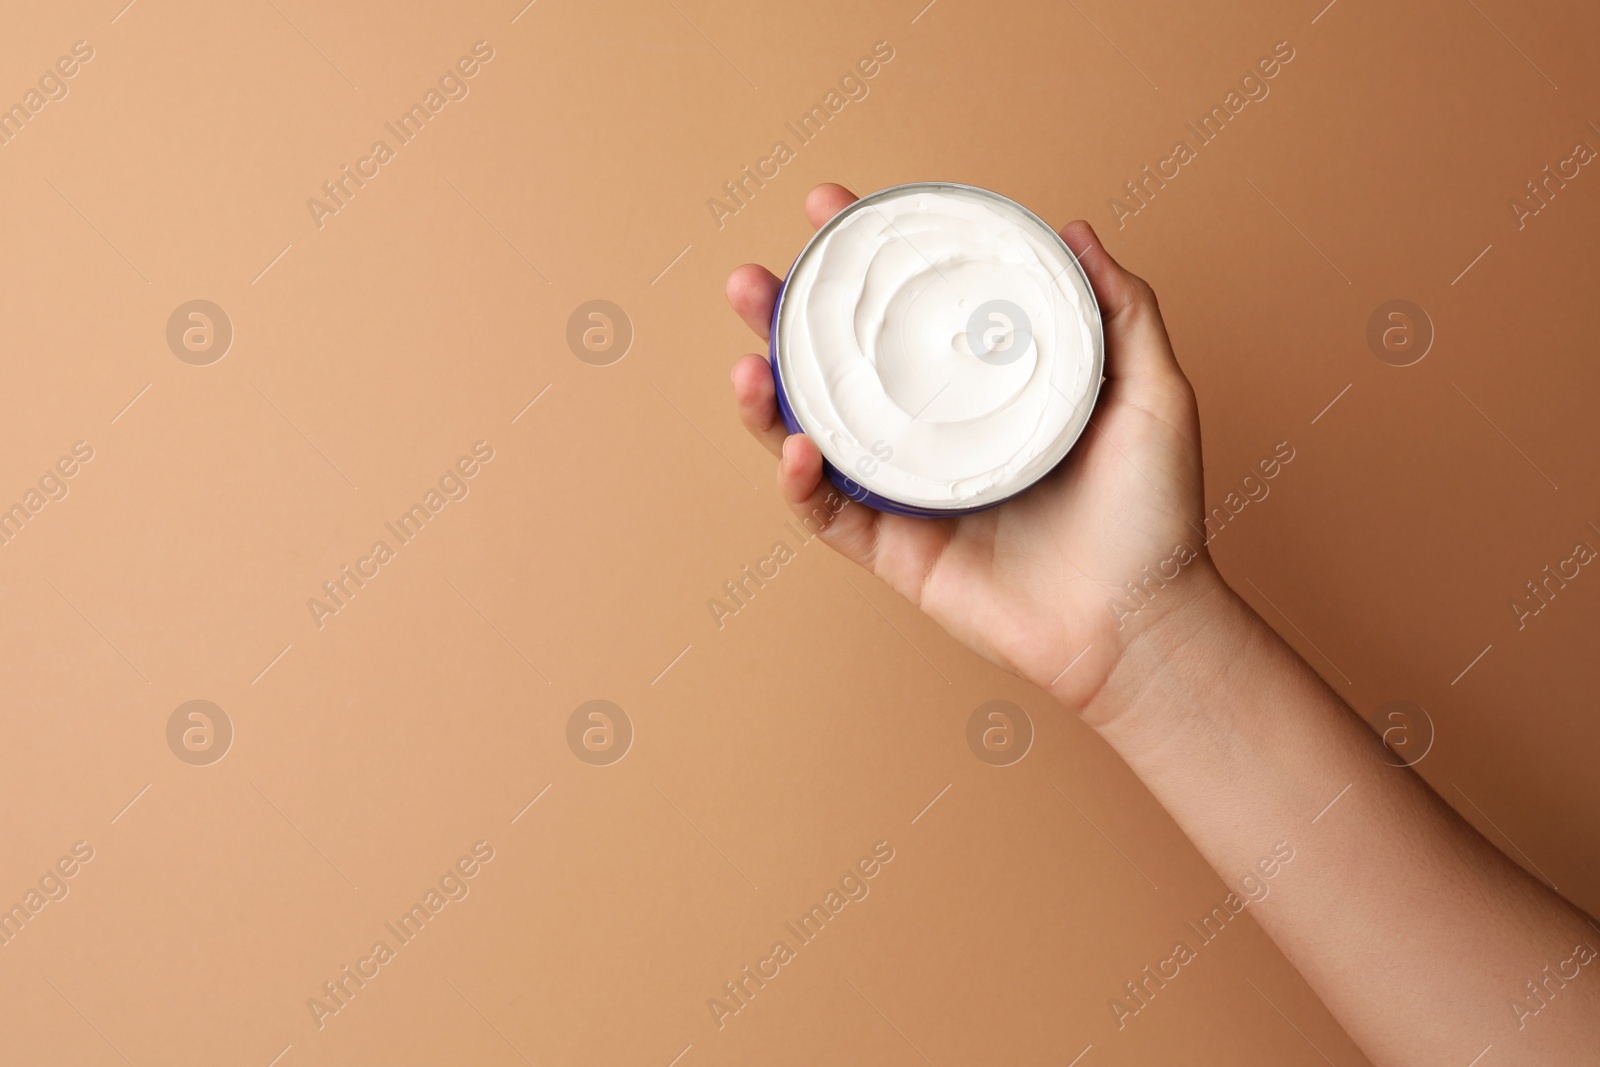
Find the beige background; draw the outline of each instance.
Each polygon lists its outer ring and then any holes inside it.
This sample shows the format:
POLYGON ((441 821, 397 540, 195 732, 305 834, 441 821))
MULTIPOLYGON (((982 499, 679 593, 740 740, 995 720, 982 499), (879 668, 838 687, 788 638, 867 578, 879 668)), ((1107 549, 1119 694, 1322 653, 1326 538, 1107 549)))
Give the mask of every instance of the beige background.
MULTIPOLYGON (((95 454, 0 552, 5 739, 0 777, 0 905, 19 901, 80 840, 95 854, 0 952, 0 1060, 20 1064, 954 1064, 1363 1063, 1362 1056, 1246 914, 1119 1032, 1106 1003, 1228 891, 1103 743, 1031 688, 979 662, 880 586, 812 543, 718 630, 706 602, 789 534, 765 452, 743 435, 727 398, 727 368, 753 342, 722 302, 722 278, 747 259, 784 267, 806 238, 801 196, 821 179, 867 188, 938 177, 994 187, 1058 223, 1087 216, 1126 264, 1152 279, 1202 406, 1211 504, 1284 440, 1297 457, 1212 545, 1226 575, 1370 722, 1391 699, 1424 707, 1435 733, 1418 770, 1495 842, 1591 910, 1599 904, 1595 697, 1600 578, 1588 568, 1520 631, 1510 602, 1581 540, 1600 547, 1594 354, 1600 178, 1587 166, 1520 230, 1507 201, 1581 140, 1600 148, 1593 7, 1497 0, 1379 3, 908 3, 750 6, 711 0, 363 5, 290 0, 11 4, 0 37, 0 102, 19 101, 77 40, 95 55, 0 153, 1 505, 12 506, 79 440, 95 454), (720 230, 705 204, 881 40, 895 50, 869 87, 720 230), (469 86, 320 230, 306 204, 479 40, 495 50, 469 86), (495 455, 424 531, 319 630, 306 604, 481 439, 495 455), (706 1004, 880 840, 896 858, 721 1030, 706 1004), (469 888, 319 1029, 307 1004, 480 840, 495 850, 469 888), (1121 230, 1107 202, 1284 39, 1296 58, 1121 230), (989 767, 966 746, 967 717, 993 698, 1024 707, 1037 736, 1020 763, 989 767), (1396 369, 1367 347, 1368 316, 1391 298, 1419 303, 1437 334, 1424 360, 1396 369), (585 766, 565 742, 572 710, 596 697, 624 708, 636 735, 620 763, 585 766), (636 335, 621 361, 593 367, 567 349, 567 317, 593 298, 620 304, 636 335), (196 297, 224 308, 236 335, 220 362, 190 366, 167 347, 168 316, 196 297), (220 763, 187 765, 167 746, 168 717, 194 698, 220 705, 236 733, 220 763)), ((1314 857, 1312 814, 1283 837, 1314 857)), ((1461 1038, 1465 1061, 1511 1018, 1461 1038)), ((1436 997, 1374 982, 1373 996, 1436 997)))

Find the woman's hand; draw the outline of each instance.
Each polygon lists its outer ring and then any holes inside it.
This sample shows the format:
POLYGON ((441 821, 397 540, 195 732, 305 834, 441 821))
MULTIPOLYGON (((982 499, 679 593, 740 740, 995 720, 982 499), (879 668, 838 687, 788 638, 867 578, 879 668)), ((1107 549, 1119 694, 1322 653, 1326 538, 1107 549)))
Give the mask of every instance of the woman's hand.
MULTIPOLYGON (((1054 471, 1020 497, 985 512, 942 520, 902 517, 851 503, 838 512, 821 536, 824 541, 883 580, 976 652, 1049 691, 1074 711, 1084 712, 1134 639, 1183 605, 1195 602, 1221 584, 1204 546, 1202 469, 1196 399, 1174 357, 1152 289, 1114 261, 1086 222, 1077 221, 1060 231, 1092 283, 1104 319, 1107 379, 1085 435, 1054 471)), ((833 487, 822 478, 822 455, 807 435, 788 435, 777 410, 771 366, 763 355, 746 355, 731 372, 736 403, 745 426, 780 459, 777 483, 796 515, 826 517, 833 487)), ((726 292, 736 312, 765 341, 781 281, 763 266, 746 264, 730 276, 726 292)), ((825 184, 813 189, 805 202, 809 220, 817 228, 857 198, 839 185, 825 184)))
MULTIPOLYGON (((1174 357, 1151 289, 1112 260, 1086 223, 1074 221, 1061 232, 1090 279, 1105 322, 1108 378, 1089 429, 1060 466, 1023 496, 985 513, 937 521, 903 517, 848 504, 821 536, 888 583, 973 649, 1048 690, 1099 730, 1231 886, 1258 872, 1274 879, 1271 899, 1250 910, 1375 1064, 1475 1064, 1492 1048, 1496 1063, 1593 1063, 1600 1044, 1600 979, 1564 979, 1549 1017, 1532 990, 1551 967, 1594 955, 1594 930, 1586 916, 1493 848, 1408 769, 1392 766, 1380 741, 1350 708, 1221 580, 1204 549, 1201 460, 1195 399, 1174 357)), ((778 455, 781 493, 798 514, 828 516, 819 451, 804 435, 785 436, 766 358, 746 355, 733 369, 734 392, 745 425, 778 455)), ((768 270, 746 265, 728 280, 729 300, 755 331, 765 337, 779 283, 768 270)), ((819 226, 855 198, 839 186, 824 185, 807 198, 809 219, 819 226)), ((1111 1001, 1119 1028, 1146 1005, 1111 1001)))

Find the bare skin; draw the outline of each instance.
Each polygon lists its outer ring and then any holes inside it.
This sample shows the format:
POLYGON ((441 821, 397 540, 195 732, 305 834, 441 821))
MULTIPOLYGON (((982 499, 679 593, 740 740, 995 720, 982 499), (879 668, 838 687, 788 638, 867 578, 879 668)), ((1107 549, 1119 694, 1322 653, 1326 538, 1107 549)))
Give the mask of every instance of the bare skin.
MULTIPOLYGON (((1480 1065, 1600 1063, 1600 926, 1499 852, 1409 769, 1400 767, 1369 728, 1226 583, 1205 551, 1199 418, 1194 394, 1173 353, 1152 289, 1114 261, 1085 221, 1060 231, 1090 277, 1105 323, 1108 375, 1090 429, 1059 468, 1023 496, 990 511, 948 520, 909 519, 850 504, 838 512, 821 538, 905 597, 974 651, 1043 689, 1101 733, 1160 801, 1226 883, 1234 886, 1286 841, 1294 860, 1275 869, 1270 897, 1249 910, 1374 1064, 1464 1066, 1485 1051, 1480 1065), (1147 606, 1122 615, 1107 608, 1129 581, 1140 582, 1147 606)), ((732 368, 734 400, 746 428, 778 457, 778 489, 797 516, 826 516, 831 489, 814 442, 786 431, 777 413, 770 365, 763 355, 745 355, 732 368)), ((727 281, 730 304, 764 341, 780 280, 760 265, 745 265, 727 281)), ((838 185, 821 185, 806 200, 809 221, 819 227, 856 197, 838 185)))

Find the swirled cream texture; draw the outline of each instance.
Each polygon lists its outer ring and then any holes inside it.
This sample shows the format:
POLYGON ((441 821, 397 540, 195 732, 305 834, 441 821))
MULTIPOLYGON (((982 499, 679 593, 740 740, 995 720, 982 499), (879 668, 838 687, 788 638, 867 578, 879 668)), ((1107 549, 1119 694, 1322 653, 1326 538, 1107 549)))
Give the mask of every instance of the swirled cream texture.
POLYGON ((884 190, 853 205, 817 234, 792 271, 780 301, 775 351, 782 383, 794 417, 835 467, 880 497, 917 508, 958 511, 995 503, 1026 488, 1053 468, 1070 449, 1087 422, 1102 375, 1103 347, 1099 311, 1084 275, 1066 245, 1039 219, 1007 199, 972 187, 927 183, 884 190))

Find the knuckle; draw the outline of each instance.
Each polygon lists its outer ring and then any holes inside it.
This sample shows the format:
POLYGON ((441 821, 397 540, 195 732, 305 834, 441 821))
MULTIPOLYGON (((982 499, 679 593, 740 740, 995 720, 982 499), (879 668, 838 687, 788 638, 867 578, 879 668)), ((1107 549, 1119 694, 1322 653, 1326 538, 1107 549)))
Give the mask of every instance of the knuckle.
POLYGON ((1159 311, 1159 299, 1153 287, 1142 277, 1135 275, 1130 275, 1135 291, 1135 301, 1153 311, 1159 311))

